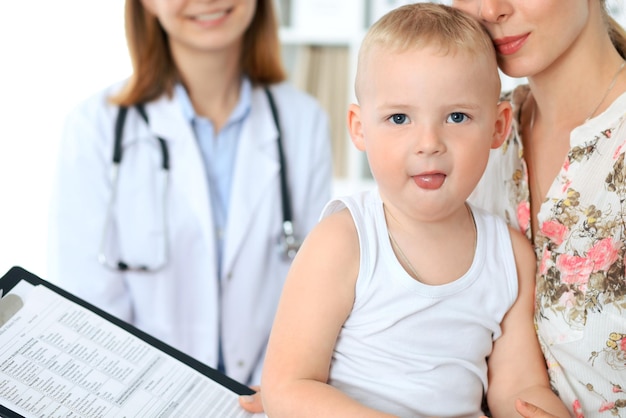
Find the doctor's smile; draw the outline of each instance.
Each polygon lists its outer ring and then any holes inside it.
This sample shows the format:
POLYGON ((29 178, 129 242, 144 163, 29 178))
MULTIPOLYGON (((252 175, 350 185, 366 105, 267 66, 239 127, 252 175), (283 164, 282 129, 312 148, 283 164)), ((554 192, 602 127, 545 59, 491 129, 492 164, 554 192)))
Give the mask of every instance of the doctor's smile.
POLYGON ((195 21, 206 24, 218 24, 222 22, 226 18, 229 16, 233 9, 232 7, 227 9, 218 11, 206 12, 205 13, 189 15, 188 18, 195 21))

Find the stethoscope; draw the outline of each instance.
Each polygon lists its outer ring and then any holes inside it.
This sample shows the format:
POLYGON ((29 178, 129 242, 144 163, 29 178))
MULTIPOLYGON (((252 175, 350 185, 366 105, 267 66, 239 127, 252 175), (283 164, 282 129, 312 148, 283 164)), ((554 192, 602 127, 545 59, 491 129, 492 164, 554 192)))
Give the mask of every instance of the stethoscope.
MULTIPOLYGON (((101 264, 115 271, 128 271, 155 272, 164 268, 169 262, 169 233, 166 213, 170 172, 169 151, 166 141, 157 135, 156 137, 162 156, 160 170, 164 178, 163 211, 163 225, 165 233, 165 240, 162 257, 160 262, 150 266, 146 264, 130 264, 122 260, 114 261, 107 257, 105 249, 109 238, 109 231, 113 228, 115 203, 117 196, 119 177, 119 169, 123 154, 122 139, 124 125, 129 108, 120 105, 114 127, 114 142, 112 162, 110 177, 112 190, 107 207, 105 222, 98 257, 101 264)), ((301 244, 294 234, 291 200, 287 182, 286 166, 282 141, 282 136, 277 109, 273 96, 268 88, 264 88, 270 106, 277 133, 277 145, 279 164, 280 187, 283 219, 282 226, 282 235, 279 242, 279 250, 287 261, 294 258, 301 244)), ((133 107, 148 126, 149 120, 143 104, 137 104, 133 107)))

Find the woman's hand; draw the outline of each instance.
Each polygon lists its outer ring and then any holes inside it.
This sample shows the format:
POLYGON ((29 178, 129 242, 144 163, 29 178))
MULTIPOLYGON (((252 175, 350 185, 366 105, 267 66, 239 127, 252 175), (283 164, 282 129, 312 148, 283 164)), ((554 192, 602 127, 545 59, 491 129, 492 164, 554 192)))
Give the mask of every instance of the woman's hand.
POLYGON ((515 404, 517 412, 524 418, 558 418, 553 415, 548 413, 540 408, 530 403, 524 401, 520 399, 517 399, 515 404))
POLYGON ((243 395, 239 397, 239 403, 242 408, 247 411, 253 413, 260 413, 264 412, 260 391, 260 386, 252 386, 251 389, 255 390, 256 393, 252 395, 243 395))

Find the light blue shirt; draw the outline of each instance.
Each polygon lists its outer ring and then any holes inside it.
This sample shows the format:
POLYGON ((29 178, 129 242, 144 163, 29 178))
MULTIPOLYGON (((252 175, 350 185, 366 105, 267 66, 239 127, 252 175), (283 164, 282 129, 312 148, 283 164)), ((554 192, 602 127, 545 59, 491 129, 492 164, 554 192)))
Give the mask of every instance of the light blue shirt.
POLYGON ((251 82, 247 77, 242 77, 239 100, 226 123, 219 132, 215 132, 215 128, 213 122, 204 117, 197 115, 186 91, 182 84, 178 84, 175 89, 175 97, 181 104, 184 116, 191 124, 202 153, 210 196, 215 230, 218 265, 217 269, 218 277, 222 276, 222 263, 224 243, 224 233, 227 221, 234 166, 240 136, 243 124, 250 114, 252 89, 251 82))

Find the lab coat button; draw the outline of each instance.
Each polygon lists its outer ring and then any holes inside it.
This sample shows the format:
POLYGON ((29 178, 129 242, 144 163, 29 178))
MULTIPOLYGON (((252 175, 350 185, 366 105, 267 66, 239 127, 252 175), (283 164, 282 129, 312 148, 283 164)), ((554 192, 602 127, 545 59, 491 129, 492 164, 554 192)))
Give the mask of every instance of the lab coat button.
POLYGON ((241 368, 243 368, 245 364, 246 363, 242 360, 240 360, 239 362, 238 360, 237 366, 241 368))
POLYGON ((233 275, 232 274, 230 271, 226 276, 227 280, 231 280, 233 275))

